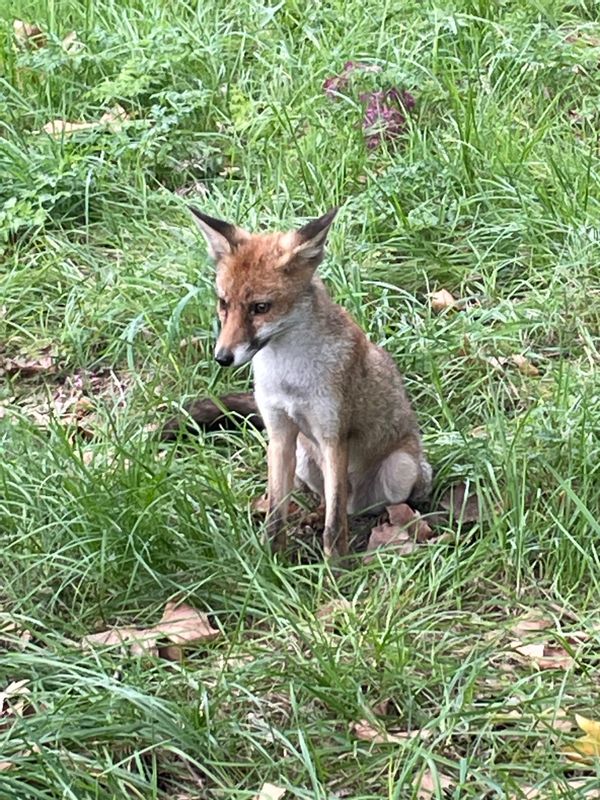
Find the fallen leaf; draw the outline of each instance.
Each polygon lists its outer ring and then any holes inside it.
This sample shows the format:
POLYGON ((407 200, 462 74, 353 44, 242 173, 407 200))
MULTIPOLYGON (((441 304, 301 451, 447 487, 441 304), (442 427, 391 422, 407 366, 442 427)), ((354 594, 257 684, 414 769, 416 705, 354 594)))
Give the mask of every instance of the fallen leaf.
POLYGON ((389 519, 389 523, 392 525, 397 525, 403 527, 407 526, 415 518, 415 513, 411 507, 405 503, 388 506, 386 509, 389 519))
POLYGON ((162 659, 177 663, 182 663, 184 659, 184 651, 183 647, 176 645, 168 645, 158 648, 158 656, 162 659))
POLYGON ((592 800, 600 798, 600 788, 598 788, 597 780, 594 778, 591 784, 589 779, 573 779, 566 782, 568 788, 570 789, 579 790, 578 798, 585 800, 592 800))
POLYGON ((575 720, 579 728, 584 731, 587 736, 595 739, 600 744, 600 721, 591 720, 578 714, 575 715, 575 720))
POLYGON ((321 621, 325 630, 332 630, 335 626, 335 619, 342 614, 347 614, 353 611, 352 604, 346 598, 335 598, 318 609, 315 614, 315 618, 321 621))
POLYGON ((386 507, 389 517, 390 523, 393 525, 405 526, 409 534, 414 535, 415 540, 420 543, 424 542, 432 538, 434 534, 430 526, 426 520, 421 517, 420 513, 416 511, 406 504, 398 504, 386 507))
POLYGON ((56 368, 56 357, 50 346, 41 349, 38 353, 32 354, 21 354, 17 356, 0 358, 0 375, 3 374, 11 376, 14 375, 25 378, 47 373, 54 372, 56 368))
MULTIPOLYGON (((264 494, 256 498, 252 503, 252 511, 255 516, 262 517, 267 515, 269 507, 268 494, 264 494)), ((288 507, 288 517, 295 516, 303 511, 302 507, 298 505, 295 501, 290 500, 288 507)))
POLYGON ((185 350, 189 348, 196 350, 202 350, 204 343, 203 337, 197 336, 189 336, 181 339, 179 343, 179 347, 181 350, 185 350))
POLYGON ((455 787, 452 779, 442 773, 438 772, 433 773, 430 769, 427 769, 416 783, 417 789, 417 796, 418 800, 430 800, 439 796, 439 791, 451 790, 455 787))
POLYGON ((445 493, 440 501, 441 508, 451 513, 454 520, 463 523, 469 523, 479 521, 483 515, 479 498, 476 494, 468 494, 467 484, 463 481, 450 487, 445 493))
POLYGON ((76 31, 72 31, 64 37, 61 43, 61 46, 64 51, 69 54, 74 54, 81 51, 85 47, 84 43, 79 40, 78 36, 76 31))
POLYGON ((83 647, 92 649, 96 646, 126 646, 133 655, 163 656, 169 660, 180 660, 181 656, 177 650, 204 642, 212 641, 221 634, 210 626, 207 615, 184 603, 180 604, 172 601, 166 604, 162 618, 156 625, 145 628, 125 627, 112 629, 83 637, 82 642, 83 647), (168 639, 173 647, 160 645, 160 640, 168 639))
POLYGON ((524 785, 520 787, 519 794, 511 794, 509 800, 534 800, 538 798, 542 797, 541 791, 538 787, 534 787, 529 785, 524 785))
POLYGON ((517 655, 519 661, 523 659, 534 664, 540 669, 562 669, 567 670, 573 667, 576 662, 562 647, 550 645, 546 643, 534 644, 523 644, 520 640, 512 641, 510 646, 513 650, 513 657, 517 655))
POLYGON ((220 635, 219 631, 211 627, 207 615, 184 603, 178 605, 174 602, 168 602, 160 622, 151 629, 155 634, 162 635, 174 644, 188 646, 200 643, 213 641, 220 635))
POLYGON ((585 734, 585 736, 578 738, 568 747, 563 752, 569 760, 589 765, 594 765, 600 756, 600 721, 596 721, 576 714, 575 719, 578 726, 585 734))
POLYGON ((600 37, 594 36, 581 31, 575 31, 570 33, 565 37, 565 41, 569 43, 580 43, 590 47, 600 47, 600 37))
POLYGON ((20 47, 27 47, 31 46, 39 49, 46 45, 46 37, 41 28, 37 25, 28 23, 22 20, 15 19, 13 22, 13 28, 15 39, 20 47))
POLYGON ((368 564, 375 558, 374 551, 381 548, 387 548, 400 555, 407 555, 414 551, 417 547, 416 541, 411 540, 407 531, 389 523, 384 523, 373 528, 367 546, 367 553, 363 558, 364 563, 368 564))
POLYGON ((416 548, 416 542, 421 543, 432 539, 434 534, 428 523, 422 518, 420 514, 405 503, 391 505, 386 509, 389 519, 389 523, 385 522, 372 528, 370 537, 367 546, 367 555, 363 558, 365 564, 373 560, 373 551, 382 547, 387 547, 402 555, 410 554, 416 548))
POLYGON ((510 630, 519 640, 523 641, 528 634, 548 629, 554 627, 554 621, 546 617, 539 611, 531 611, 517 618, 511 626, 510 630))
POLYGON ((30 692, 28 686, 30 682, 28 678, 11 682, 0 694, 0 717, 15 716, 23 717, 25 708, 30 692))
POLYGON ((385 698, 385 699, 376 704, 372 709, 374 715, 379 716, 385 716, 388 714, 390 703, 390 698, 385 698))
POLYGON ((32 635, 30 631, 21 627, 18 622, 9 617, 7 620, 0 620, 0 642, 9 645, 17 645, 23 650, 32 640, 32 635))
POLYGON ((286 789, 270 783, 265 783, 260 790, 260 792, 254 796, 254 800, 279 800, 286 794, 286 789))
POLYGON ((376 728, 366 719, 351 725, 351 730, 359 740, 372 742, 378 744, 401 744, 413 739, 419 738, 424 740, 430 738, 432 734, 431 730, 424 729, 420 729, 412 731, 399 731, 394 733, 386 731, 380 728, 376 728))
POLYGON ((112 109, 101 116, 99 120, 88 122, 72 122, 61 119, 56 119, 45 124, 40 131, 53 136, 58 136, 69 135, 76 132, 84 130, 96 129, 104 127, 112 131, 118 131, 130 118, 126 111, 120 105, 116 105, 112 109))
POLYGON ((561 707, 557 709, 551 708, 544 711, 542 717, 547 720, 550 726, 554 731, 561 732, 570 732, 573 727, 573 722, 567 711, 561 707))
POLYGON ((428 294, 431 309, 435 312, 440 312, 456 306, 457 301, 451 293, 444 289, 442 289, 436 292, 432 292, 428 294))
POLYGON ((499 371, 503 371, 507 365, 512 364, 517 367, 522 374, 533 377, 539 375, 539 369, 524 356, 519 354, 514 354, 508 357, 500 356, 490 356, 485 359, 490 366, 499 371))
POLYGON ((158 655, 157 642, 157 635, 150 629, 139 629, 131 627, 124 627, 122 628, 115 628, 97 633, 84 636, 82 640, 82 644, 84 648, 92 649, 96 646, 108 646, 124 645, 129 648, 132 655, 158 655))
POLYGON ((510 361, 515 365, 516 365, 521 373, 530 376, 535 376, 539 375, 539 369, 534 365, 525 357, 522 355, 514 354, 510 356, 510 361))

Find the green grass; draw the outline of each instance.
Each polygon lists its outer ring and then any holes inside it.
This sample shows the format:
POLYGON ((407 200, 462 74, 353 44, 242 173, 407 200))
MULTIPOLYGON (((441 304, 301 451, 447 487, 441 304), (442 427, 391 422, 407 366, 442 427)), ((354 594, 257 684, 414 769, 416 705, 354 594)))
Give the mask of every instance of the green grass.
POLYGON ((33 635, 25 645, 14 630, 1 634, 0 691, 11 681, 30 679, 31 713, 0 717, 0 759, 16 763, 0 774, 0 797, 84 800, 252 797, 266 780, 289 788, 287 797, 411 800, 415 776, 428 767, 454 779, 454 798, 521 798, 524 785, 545 786, 543 798, 587 796, 566 783, 574 774, 546 720, 557 709, 598 716, 600 441, 600 159, 597 152, 600 13, 592 0, 385 2, 368 8, 357 0, 278 4, 144 0, 18 0, 0 10, 0 354, 33 358, 46 346, 56 357, 57 371, 28 378, 5 374, 0 385, 0 575, 0 630, 15 622, 33 635), (249 385, 249 371, 221 372, 210 356, 215 331, 211 267, 184 204, 191 199, 208 212, 254 227, 284 228, 343 203, 322 272, 333 294, 396 359, 406 378, 436 472, 436 498, 457 479, 468 479, 483 498, 489 516, 470 533, 453 525, 453 536, 401 559, 390 554, 335 579, 302 539, 300 557, 283 564, 264 553, 249 503, 265 489, 265 441, 252 429, 200 438, 181 451, 158 445, 145 426, 167 418, 191 397, 249 385), (153 624, 167 600, 177 595, 209 614, 223 635, 179 665, 113 653, 82 653, 75 645, 81 636, 110 624, 153 624), (569 672, 507 665, 510 617, 533 607, 555 616, 561 642, 570 630, 586 631, 569 672), (401 143, 368 151, 361 130, 360 82, 410 90, 418 102, 401 143), (74 380, 92 382, 92 436, 34 413, 74 380), (428 729, 431 737, 388 746, 356 740, 350 726, 391 697, 387 728, 428 729), (92 130, 61 139, 34 132, 53 119, 94 121, 118 102, 132 118, 120 131, 92 130), (359 75, 351 92, 332 103, 321 87, 349 58, 381 65, 379 75, 359 75), (49 36, 42 49, 17 49, 12 34, 13 17, 37 23, 49 36), (318 607, 339 596, 353 604, 329 635, 314 618, 318 607), (432 314, 426 292, 444 287, 466 302, 462 311, 432 314), (536 377, 488 361, 523 353, 540 371, 536 377), (66 55, 59 42, 75 29, 84 48, 66 55))

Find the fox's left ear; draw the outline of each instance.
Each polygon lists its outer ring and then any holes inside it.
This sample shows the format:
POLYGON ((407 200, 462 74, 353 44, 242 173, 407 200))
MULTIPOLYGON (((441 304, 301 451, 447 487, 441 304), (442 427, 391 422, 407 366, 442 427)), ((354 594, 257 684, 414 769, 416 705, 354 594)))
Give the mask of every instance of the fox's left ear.
POLYGON ((294 233, 293 248, 294 260, 301 260, 304 262, 308 262, 316 268, 322 259, 324 254, 324 247, 330 227, 338 211, 338 207, 334 207, 324 215, 316 219, 312 220, 294 233))
POLYGON ((239 244, 247 239, 249 235, 246 231, 228 222, 208 216, 193 206, 189 206, 195 221, 206 239, 210 255, 217 262, 226 255, 231 253, 239 244))

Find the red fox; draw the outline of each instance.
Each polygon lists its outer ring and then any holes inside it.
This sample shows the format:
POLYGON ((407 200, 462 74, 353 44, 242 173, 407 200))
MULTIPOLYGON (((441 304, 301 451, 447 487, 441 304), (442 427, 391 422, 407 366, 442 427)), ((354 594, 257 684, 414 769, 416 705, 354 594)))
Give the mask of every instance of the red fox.
MULTIPOLYGON (((275 550, 285 548, 288 502, 294 485, 311 489, 325 501, 324 553, 326 557, 344 557, 348 550, 348 515, 364 510, 378 511, 388 504, 427 499, 431 484, 431 469, 424 455, 419 428, 400 375, 390 355, 370 341, 345 310, 333 302, 315 272, 324 255, 324 245, 337 208, 292 232, 251 234, 237 226, 209 216, 192 207, 195 220, 207 240, 209 252, 216 264, 216 287, 221 327, 214 355, 221 366, 238 366, 253 361, 255 402, 268 434, 268 497, 267 538, 275 550)), ((243 402, 239 407, 254 411, 252 403, 243 402)))

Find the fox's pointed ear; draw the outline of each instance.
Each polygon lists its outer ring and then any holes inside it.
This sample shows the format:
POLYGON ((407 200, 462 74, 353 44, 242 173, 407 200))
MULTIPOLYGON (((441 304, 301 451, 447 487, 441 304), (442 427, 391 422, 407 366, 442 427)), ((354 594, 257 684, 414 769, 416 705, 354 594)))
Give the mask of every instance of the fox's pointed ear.
POLYGON ((314 263, 316 269, 323 257, 324 251, 324 247, 330 227, 338 211, 338 207, 334 207, 324 215, 311 221, 295 232, 293 252, 294 252, 294 259, 301 259, 302 261, 314 263))
POLYGON ((205 237, 208 245, 210 256, 217 262, 226 255, 231 253, 240 243, 248 238, 248 233, 242 229, 230 223, 209 216, 199 211, 196 207, 190 206, 190 210, 196 223, 205 237))

